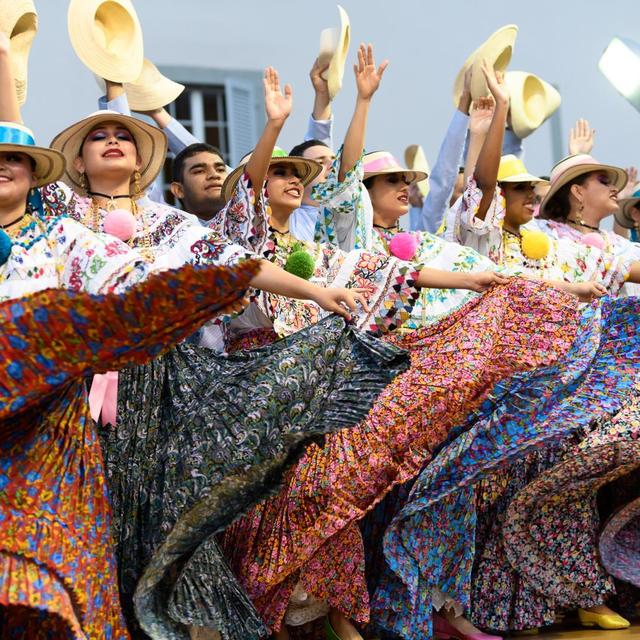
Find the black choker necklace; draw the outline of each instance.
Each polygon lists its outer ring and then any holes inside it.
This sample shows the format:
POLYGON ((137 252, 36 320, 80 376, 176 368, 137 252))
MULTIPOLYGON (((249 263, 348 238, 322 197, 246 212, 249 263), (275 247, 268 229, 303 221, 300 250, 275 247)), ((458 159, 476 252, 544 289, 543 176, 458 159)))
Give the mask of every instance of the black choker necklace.
POLYGON ((386 227, 382 225, 374 224, 373 225, 374 229, 375 228, 386 230, 395 230, 399 229, 399 225, 396 223, 397 224, 390 226, 392 227, 386 227))
POLYGON ((18 223, 25 217, 26 213, 23 213, 20 217, 14 220, 13 221, 3 225, 0 225, 0 229, 5 229, 9 228, 18 223))
POLYGON ((589 225, 585 223, 567 219, 567 223, 568 222, 575 225, 595 231, 600 231, 599 227, 589 225))
POLYGON ((104 198, 108 200, 119 199, 124 198, 131 199, 131 195, 107 195, 102 193, 87 191, 88 195, 92 196, 96 196, 104 198))

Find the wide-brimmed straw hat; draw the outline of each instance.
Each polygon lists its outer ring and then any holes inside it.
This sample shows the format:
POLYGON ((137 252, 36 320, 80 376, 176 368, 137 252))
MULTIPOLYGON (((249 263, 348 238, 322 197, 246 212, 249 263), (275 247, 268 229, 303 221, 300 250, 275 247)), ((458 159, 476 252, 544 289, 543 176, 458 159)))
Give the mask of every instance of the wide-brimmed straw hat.
POLYGON ((469 67, 473 67, 471 83, 471 97, 475 99, 488 95, 489 90, 481 68, 482 61, 486 60, 489 66, 502 73, 506 70, 511 59, 518 31, 518 26, 511 24, 500 28, 495 32, 477 49, 468 57, 457 76, 454 85, 453 96, 454 104, 457 105, 463 90, 465 73, 469 67))
POLYGON ((427 171, 415 170, 403 167, 393 155, 386 151, 380 151, 367 154, 363 157, 364 179, 379 175, 395 173, 407 174, 411 182, 425 180, 428 176, 427 171))
MULTIPOLYGON (((406 147, 404 154, 405 163, 412 172, 417 172, 424 173, 428 175, 430 171, 429 165, 423 149, 420 145, 413 144, 406 147)), ((418 184, 418 188, 423 197, 427 196, 429 189, 429 181, 421 180, 418 184)))
POLYGON ((510 100, 511 128, 520 139, 524 139, 543 124, 559 107, 561 102, 561 97, 559 93, 554 87, 537 76, 533 74, 521 71, 510 71, 505 74, 505 83, 509 92, 510 100))
MULTIPOLYGON (((319 162, 312 160, 296 156, 289 156, 283 149, 276 147, 272 153, 272 159, 269 165, 278 164, 287 164, 295 167, 302 183, 305 187, 313 181, 321 172, 323 168, 319 162)), ((238 166, 229 173, 223 184, 221 194, 223 199, 226 201, 230 200, 238 182, 245 170, 251 156, 251 152, 242 158, 238 166)))
POLYGON ((167 148, 167 136, 159 129, 131 116, 126 116, 116 112, 107 110, 101 110, 91 114, 84 119, 70 126, 57 135, 50 144, 52 148, 60 151, 66 159, 66 171, 63 179, 75 190, 80 193, 84 192, 79 173, 74 166, 74 161, 80 154, 82 145, 87 135, 101 123, 114 122, 126 128, 134 138, 138 154, 142 161, 140 169, 140 186, 144 190, 153 182, 162 169, 165 159, 167 148))
POLYGON ((32 0, 0 0, 0 31, 5 33, 9 37, 12 67, 16 89, 17 100, 20 105, 24 104, 27 93, 28 71, 28 58, 33 40, 37 31, 37 14, 32 0))
POLYGON ((27 155, 33 159, 35 167, 34 171, 37 187, 56 181, 62 177, 65 169, 65 157, 59 152, 49 148, 36 146, 32 131, 22 125, 11 122, 0 122, 0 152, 4 153, 11 152, 17 152, 27 155))
MULTIPOLYGON (((126 93, 129 106, 132 110, 141 112, 159 109, 175 101, 185 88, 182 84, 177 83, 163 75, 151 61, 144 59, 143 70, 140 76, 133 83, 123 83, 123 87, 126 93)), ((102 91, 106 92, 106 85, 103 78, 95 76, 96 80, 102 91)))
POLYGON ((640 209, 640 189, 637 189, 630 197, 621 199, 619 201, 619 209, 614 214, 616 220, 619 225, 625 228, 630 229, 636 227, 638 224, 631 215, 631 208, 638 206, 640 209))
POLYGON ((345 10, 339 5, 337 5, 340 19, 340 23, 339 27, 324 29, 321 33, 320 39, 319 64, 322 66, 329 64, 329 68, 323 75, 327 81, 330 96, 332 100, 341 89, 345 65, 348 53, 350 41, 350 23, 349 18, 345 10))
POLYGON ((547 182, 547 181, 528 172, 522 160, 516 156, 510 154, 501 157, 498 172, 497 183, 508 182, 514 183, 519 182, 536 183, 547 182))
POLYGON ((71 0, 68 9, 68 31, 73 48, 80 59, 95 75, 114 82, 133 82, 141 75, 143 66, 143 41, 142 30, 134 6, 130 0, 71 0))
POLYGON ((626 185, 628 178, 624 169, 610 165, 606 165, 598 162, 591 156, 587 154, 576 154, 567 157, 560 161, 553 168, 550 177, 550 188, 540 205, 540 216, 545 215, 547 207, 561 188, 568 183, 580 176, 589 173, 599 171, 607 173, 613 185, 619 192, 626 185))

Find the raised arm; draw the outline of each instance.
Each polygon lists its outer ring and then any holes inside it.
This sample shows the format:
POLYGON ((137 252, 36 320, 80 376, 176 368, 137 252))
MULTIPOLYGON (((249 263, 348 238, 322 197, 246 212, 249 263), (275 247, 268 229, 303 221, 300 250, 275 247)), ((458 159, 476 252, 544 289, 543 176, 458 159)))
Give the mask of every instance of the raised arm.
POLYGON ((590 128, 589 122, 585 119, 578 119, 574 127, 572 127, 569 133, 568 149, 569 155, 582 154, 590 154, 593 148, 594 142, 595 130, 590 128))
POLYGON ((483 97, 473 102, 471 109, 469 121, 469 141, 464 168, 464 184, 466 185, 469 178, 474 174, 480 152, 486 139, 495 111, 493 98, 489 97, 483 97))
POLYGON ((15 82, 11 65, 10 43, 9 38, 4 32, 0 32, 0 121, 21 123, 21 116, 15 88, 15 82))
POLYGON ((472 68, 470 67, 465 74, 464 86, 458 105, 443 140, 436 160, 429 177, 429 191, 422 207, 418 230, 425 230, 432 233, 436 233, 449 206, 449 202, 455 185, 464 148, 465 138, 469 123, 469 114, 471 103, 470 83, 472 68))
POLYGON ((281 130, 292 109, 292 88, 287 84, 282 92, 278 73, 273 67, 269 67, 265 70, 263 82, 264 88, 265 107, 267 118, 267 123, 246 167, 254 192, 258 192, 262 190, 275 145, 281 130))
POLYGON ((345 176, 355 165, 361 157, 364 150, 368 112, 371 100, 378 88, 383 74, 388 65, 388 60, 383 61, 380 66, 376 68, 372 45, 360 44, 358 52, 358 63, 354 65, 354 70, 357 88, 357 96, 355 110, 345 138, 339 173, 339 181, 343 181, 345 176))
POLYGON ((474 174, 477 185, 483 194, 477 214, 478 218, 483 219, 495 195, 496 184, 500 159, 502 154, 502 147, 509 102, 509 97, 503 82, 503 78, 499 75, 483 61, 481 68, 495 102, 494 113, 488 133, 480 151, 474 174))

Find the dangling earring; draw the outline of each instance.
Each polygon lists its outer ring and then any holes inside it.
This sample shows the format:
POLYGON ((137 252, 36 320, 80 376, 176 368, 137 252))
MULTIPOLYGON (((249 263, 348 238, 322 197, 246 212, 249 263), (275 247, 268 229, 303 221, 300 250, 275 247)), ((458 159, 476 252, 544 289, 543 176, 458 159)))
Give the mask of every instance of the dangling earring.
POLYGON ((79 176, 78 181, 81 188, 82 189, 86 191, 87 189, 87 182, 86 177, 84 172, 83 172, 79 174, 79 176))
POLYGON ((137 200, 142 197, 141 178, 140 171, 136 170, 133 177, 134 181, 133 198, 137 200))
POLYGON ((576 214, 576 223, 580 225, 584 224, 584 219, 583 221, 582 213, 584 209, 584 204, 580 201, 578 211, 576 214))

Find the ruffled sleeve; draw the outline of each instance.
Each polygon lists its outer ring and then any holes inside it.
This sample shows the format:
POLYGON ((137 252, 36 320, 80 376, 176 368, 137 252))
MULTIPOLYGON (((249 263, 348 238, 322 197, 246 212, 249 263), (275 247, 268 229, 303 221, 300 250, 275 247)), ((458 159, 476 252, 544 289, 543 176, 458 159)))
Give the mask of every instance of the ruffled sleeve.
POLYGON ((460 244, 471 247, 497 264, 502 263, 502 228, 506 207, 506 203, 500 188, 496 186, 495 194, 484 219, 476 217, 482 198, 483 194, 472 175, 468 181, 467 186, 457 207, 455 229, 456 237, 460 244))
POLYGON ((226 238, 231 242, 239 245, 252 252, 262 255, 270 255, 273 250, 273 243, 270 237, 268 214, 264 192, 256 193, 253 188, 249 177, 246 172, 238 181, 231 199, 227 204, 211 221, 209 226, 218 236, 226 238))
POLYGON ((364 171, 361 157, 353 168, 347 172, 343 181, 339 181, 339 173, 342 155, 341 148, 325 181, 314 187, 311 196, 319 205, 320 212, 316 226, 315 238, 317 242, 334 244, 345 250, 371 248, 373 221, 373 211, 365 188, 362 183, 364 171))

